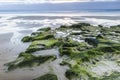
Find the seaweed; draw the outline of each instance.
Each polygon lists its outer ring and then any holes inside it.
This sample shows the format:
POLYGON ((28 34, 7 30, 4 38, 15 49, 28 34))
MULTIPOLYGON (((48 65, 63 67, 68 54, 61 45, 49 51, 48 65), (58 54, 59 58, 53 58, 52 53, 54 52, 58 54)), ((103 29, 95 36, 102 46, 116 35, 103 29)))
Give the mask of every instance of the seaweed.
POLYGON ((32 80, 58 80, 57 76, 53 74, 48 74, 50 73, 46 74, 42 76, 35 79, 32 80))
MULTIPOLYGON (((61 56, 60 58, 64 56, 65 55, 67 55, 67 59, 66 59, 59 64, 62 66, 67 65, 71 68, 70 69, 66 71, 65 76, 70 80, 74 79, 77 80, 77 79, 82 80, 109 80, 120 79, 114 77, 118 77, 117 73, 114 73, 108 76, 102 76, 102 78, 94 77, 92 72, 89 72, 88 68, 90 65, 88 64, 96 65, 97 62, 100 61, 99 58, 104 57, 102 56, 109 54, 114 55, 119 55, 120 53, 119 35, 120 29, 119 25, 117 26, 104 27, 100 25, 96 26, 93 26, 88 23, 79 23, 68 26, 66 25, 63 25, 58 28, 52 31, 50 27, 46 28, 42 28, 38 30, 38 31, 31 34, 31 36, 27 36, 22 39, 23 42, 31 42, 31 45, 27 48, 25 52, 21 53, 20 54, 16 60, 7 64, 8 66, 8 70, 12 70, 16 68, 19 68, 27 66, 31 67, 36 65, 37 66, 49 60, 53 60, 57 57, 53 56, 35 56, 32 54, 33 52, 42 50, 51 49, 57 47, 59 51, 61 56), (63 37, 57 38, 54 36, 57 31, 59 31, 69 33, 66 37, 63 37), (113 36, 118 37, 118 42, 116 42, 112 40, 113 36), (76 41, 71 38, 80 39, 84 41, 82 42, 76 41), (72 32, 72 30, 76 31, 77 32, 72 32)), ((53 74, 46 74, 42 76, 35 79, 33 80, 57 80, 57 76, 53 74)), ((116 62, 119 63, 119 61, 116 62)))
POLYGON ((37 30, 39 31, 42 31, 47 32, 45 31, 50 31, 52 29, 49 27, 45 28, 41 28, 37 30))
POLYGON ((52 39, 53 38, 54 40, 54 35, 47 33, 49 34, 45 34, 41 33, 43 34, 32 37, 32 41, 39 40, 52 39))
POLYGON ((21 41, 24 42, 30 42, 32 38, 33 37, 28 36, 24 36, 26 37, 23 37, 21 41))
POLYGON ((54 39, 50 39, 48 40, 37 40, 32 42, 30 46, 26 49, 26 52, 30 53, 41 50, 49 49, 55 47, 57 45, 58 41, 56 38, 56 40, 54 39))
POLYGON ((118 72, 114 72, 110 75, 108 76, 103 76, 103 78, 98 80, 120 80, 120 73, 118 72))
POLYGON ((17 68, 28 67, 37 66, 49 60, 53 60, 57 57, 53 56, 35 56, 31 54, 22 52, 23 53, 20 53, 18 57, 15 61, 5 64, 9 67, 8 68, 9 71, 13 70, 17 68))

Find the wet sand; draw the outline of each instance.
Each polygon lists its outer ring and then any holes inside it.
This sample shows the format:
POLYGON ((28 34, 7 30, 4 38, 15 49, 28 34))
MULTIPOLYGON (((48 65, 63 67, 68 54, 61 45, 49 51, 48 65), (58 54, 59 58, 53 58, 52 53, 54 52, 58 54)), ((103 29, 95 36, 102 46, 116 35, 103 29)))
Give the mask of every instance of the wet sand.
POLYGON ((58 63, 62 60, 58 59, 52 62, 49 61, 37 67, 27 68, 17 69, 13 71, 9 72, 5 72, 4 74, 0 74, 2 77, 0 77, 0 80, 31 80, 38 77, 50 72, 51 73, 53 73, 57 75, 59 80, 67 80, 63 73, 63 71, 64 73, 67 68, 68 70, 68 67, 64 66, 61 67, 58 63))
MULTIPOLYGON (((15 38, 13 37, 15 37, 13 33, 7 33, 3 34, 0 34, 0 80, 24 80, 22 79, 21 79, 22 75, 20 75, 24 73, 20 73, 23 71, 21 70, 17 70, 17 73, 16 71, 10 72, 7 73, 7 68, 8 67, 4 66, 4 64, 14 60, 15 59, 16 59, 19 53, 25 51, 25 50, 29 45, 29 43, 25 43, 25 44, 20 41, 23 36, 22 34, 22 36, 18 36, 16 37, 17 39, 18 40, 17 42, 15 38), (20 78, 16 78, 16 77, 20 77, 20 78), (13 40, 12 41, 13 38, 15 39, 13 40)), ((25 74, 24 75, 25 77, 25 74)), ((26 75, 27 77, 27 74, 26 75)))
MULTIPOLYGON (((10 41, 13 35, 11 32, 11 34, 9 33, 6 34, 4 34, 0 35, 0 40, 2 45, 0 45, 0 51, 4 51, 2 52, 0 52, 0 80, 31 80, 45 74, 49 72, 57 74, 59 80, 67 80, 64 75, 66 69, 68 69, 68 67, 66 66, 62 66, 62 68, 59 64, 61 61, 61 59, 58 59, 54 61, 53 62, 49 61, 37 67, 31 67, 30 69, 30 67, 19 69, 17 69, 13 71, 8 72, 7 69, 7 67, 3 65, 6 63, 12 61, 17 58, 18 54, 26 49, 29 45, 29 43, 26 44, 21 42, 21 43, 18 44, 14 43, 13 43, 10 41)), ((46 52, 46 55, 49 50, 47 51, 42 51, 42 53, 46 52)), ((57 51, 51 50, 55 53, 57 51)))
MULTIPOLYGON (((19 69, 17 69, 13 71, 8 72, 7 69, 6 65, 5 67, 4 64, 14 60, 15 59, 16 59, 19 53, 25 51, 25 50, 29 45, 31 43, 23 43, 20 41, 23 36, 23 35, 27 35, 25 34, 24 34, 21 36, 20 36, 16 38, 20 40, 17 42, 11 42, 11 40, 13 37, 13 33, 8 33, 4 34, 1 34, 0 37, 0 45, 1 43, 0 48, 0 80, 31 80, 47 73, 52 72, 50 73, 55 73, 58 77, 59 80, 67 80, 65 76, 64 75, 65 71, 69 68, 66 66, 60 66, 59 63, 63 60, 58 58, 57 60, 50 62, 52 61, 49 61, 37 67, 33 67, 29 68, 30 67, 19 69)), ((44 53, 44 55, 49 55, 50 53, 48 52, 51 52, 52 54, 52 51, 54 56, 56 52, 57 57, 58 55, 58 53, 56 49, 52 49, 50 50, 45 50, 40 52, 36 52, 36 54, 40 54, 44 53)), ((26 33, 28 32, 23 32, 26 33)))
MULTIPOLYGON (((28 67, 20 69, 16 69, 12 71, 8 72, 7 69, 7 67, 3 65, 5 64, 12 61, 16 59, 20 52, 24 52, 26 49, 30 44, 31 43, 25 43, 21 42, 21 40, 24 36, 29 35, 34 31, 39 28, 39 26, 42 24, 38 25, 35 25, 39 23, 32 23, 28 21, 28 23, 22 23, 20 24, 22 25, 18 25, 21 23, 16 22, 15 21, 17 20, 9 20, 6 18, 7 19, 2 19, 0 22, 2 24, 4 24, 4 26, 2 25, 0 25, 0 31, 1 29, 0 34, 0 80, 31 80, 45 74, 49 72, 55 73, 58 77, 59 80, 67 80, 65 76, 64 75, 65 71, 69 68, 66 66, 60 66, 59 64, 61 61, 61 59, 57 59, 57 60, 51 62, 47 62, 41 65, 36 67, 32 67, 30 68, 28 67), (8 24, 13 24, 14 22, 14 25, 10 25, 8 24)), ((47 52, 49 55, 49 50, 48 51, 44 51, 40 52, 43 53, 45 52, 47 56, 47 52)), ((57 52, 57 56, 58 56, 58 52, 53 50, 52 50, 54 53, 57 52)))

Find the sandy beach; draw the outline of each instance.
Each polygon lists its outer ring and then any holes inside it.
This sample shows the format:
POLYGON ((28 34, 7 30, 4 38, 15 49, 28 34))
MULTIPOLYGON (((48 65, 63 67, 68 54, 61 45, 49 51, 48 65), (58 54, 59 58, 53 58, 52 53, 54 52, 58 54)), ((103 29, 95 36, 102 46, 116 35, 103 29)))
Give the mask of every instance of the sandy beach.
MULTIPOLYGON (((73 16, 53 16, 38 16, 33 15, 25 16, 10 16, 6 15, 8 16, 1 16, 0 21, 0 56, 0 80, 31 80, 39 76, 44 74, 45 73, 52 71, 51 69, 55 69, 54 70, 58 76, 59 80, 67 80, 63 74, 68 67, 61 67, 57 64, 60 62, 60 59, 53 61, 55 62, 49 63, 48 62, 40 66, 36 67, 29 68, 17 69, 13 71, 9 72, 7 72, 7 70, 6 66, 3 65, 6 63, 15 60, 18 55, 20 52, 24 52, 29 45, 31 43, 25 43, 21 42, 21 40, 24 36, 29 35, 33 32, 37 30, 38 28, 47 27, 49 26, 50 27, 54 29, 55 28, 60 26, 61 25, 69 25, 74 23, 83 22, 88 22, 95 25, 101 24, 109 26, 109 25, 113 25, 119 23, 120 19, 118 17, 116 21, 112 18, 117 18, 113 16, 110 20, 109 17, 110 16, 104 17, 100 17, 94 16, 96 17, 90 16, 92 17, 82 16, 84 17, 77 16, 79 17, 73 16), (60 72, 56 71, 59 69, 62 71, 60 72)), ((46 52, 45 52, 46 54, 48 53, 46 52)), ((45 51, 41 52, 42 53, 45 51)))
POLYGON ((0 80, 120 80, 120 0, 0 0, 0 80))
MULTIPOLYGON (((34 19, 34 15, 31 20, 30 22, 29 18, 30 19, 27 15, 26 17, 22 16, 22 17, 26 19, 27 17, 28 19, 28 21, 27 21, 23 19, 22 21, 21 17, 15 18, 14 17, 12 18, 8 16, 5 18, 6 17, 1 17, 0 24, 1 22, 0 30, 1 28, 0 37, 0 45, 1 43, 0 48, 0 80, 31 80, 39 76, 49 72, 51 71, 51 68, 49 67, 56 67, 54 68, 57 74, 63 77, 59 77, 60 80, 65 79, 63 80, 68 80, 63 76, 65 75, 61 73, 64 72, 67 67, 63 67, 63 68, 58 64, 61 60, 60 61, 58 60, 54 62, 50 63, 48 63, 48 62, 40 66, 36 67, 29 68, 17 69, 13 71, 9 72, 7 72, 7 67, 3 65, 5 64, 16 59, 20 52, 24 52, 29 45, 31 43, 25 43, 21 42, 21 40, 24 36, 29 35, 33 32, 37 30, 37 29, 41 27, 48 26, 44 23, 50 23, 44 19, 41 23, 39 23, 40 21, 40 16, 39 19, 37 17, 37 21, 36 18, 36 16, 34 19), (60 67, 62 72, 57 72, 58 68, 60 69, 60 67), (41 24, 44 20, 45 22, 42 24, 41 24), (37 22, 32 21, 33 19, 37 22), (9 30, 8 28, 7 26, 9 26, 9 30), (15 20, 17 19, 18 21, 15 20), (4 26, 1 25, 3 24, 4 26), (12 19, 9 19, 10 18, 12 19)), ((40 52, 43 53, 44 53, 44 51, 40 52)), ((60 25, 62 23, 58 23, 60 25)), ((54 25, 57 25, 57 22, 56 24, 54 25)), ((46 50, 45 52, 47 53, 46 50)), ((50 24, 51 26, 51 23, 50 24)))

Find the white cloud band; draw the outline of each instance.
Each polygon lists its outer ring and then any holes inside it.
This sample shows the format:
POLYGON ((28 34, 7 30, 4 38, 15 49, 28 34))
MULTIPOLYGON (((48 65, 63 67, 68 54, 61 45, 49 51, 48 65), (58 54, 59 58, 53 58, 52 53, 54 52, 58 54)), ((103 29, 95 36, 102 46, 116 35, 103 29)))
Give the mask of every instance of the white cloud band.
POLYGON ((50 3, 48 2, 53 3, 59 3, 72 2, 90 2, 103 1, 120 1, 118 0, 0 0, 0 3, 8 3, 6 2, 10 3, 8 2, 19 3, 47 3, 45 2, 50 3))

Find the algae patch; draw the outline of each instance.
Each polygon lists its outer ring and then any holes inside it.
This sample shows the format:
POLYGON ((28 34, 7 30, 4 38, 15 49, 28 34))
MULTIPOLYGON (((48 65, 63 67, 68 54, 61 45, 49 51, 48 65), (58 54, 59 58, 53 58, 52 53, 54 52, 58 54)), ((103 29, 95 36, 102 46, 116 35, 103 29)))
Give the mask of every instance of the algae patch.
POLYGON ((14 61, 6 64, 8 67, 9 65, 8 70, 13 70, 17 68, 27 67, 38 66, 43 63, 49 60, 53 60, 57 57, 53 56, 35 56, 31 54, 27 53, 20 53, 19 57, 14 61))
MULTIPOLYGON (((56 56, 51 55, 47 56, 48 55, 40 56, 35 56, 33 53, 37 51, 45 50, 49 49, 58 48, 60 59, 61 57, 62 61, 60 64, 61 66, 65 66, 65 65, 69 66, 69 69, 65 72, 65 76, 70 80, 102 80, 106 79, 107 80, 111 80, 116 76, 119 78, 117 74, 115 73, 120 73, 120 67, 119 63, 120 55, 120 34, 119 36, 120 27, 118 26, 114 26, 109 27, 97 26, 90 25, 89 23, 77 23, 79 24, 74 24, 69 26, 63 25, 58 28, 51 30, 51 28, 43 28, 31 34, 31 36, 27 36, 22 39, 23 42, 31 42, 31 45, 27 48, 25 52, 20 54, 16 60, 10 63, 8 63, 8 68, 9 70, 12 69, 19 67, 23 67, 28 66, 32 67, 33 65, 37 65, 37 66, 51 59, 52 60, 56 59, 56 56), (109 76, 110 78, 106 77, 109 76), (99 70, 100 68, 101 70, 101 71, 99 70)), ((47 78, 51 74, 47 74, 34 80, 46 80, 45 75, 47 78)), ((53 80, 57 78, 51 79, 52 77, 49 79, 53 80)))
POLYGON ((32 80, 58 80, 57 76, 53 74, 46 74, 38 78, 32 80))

